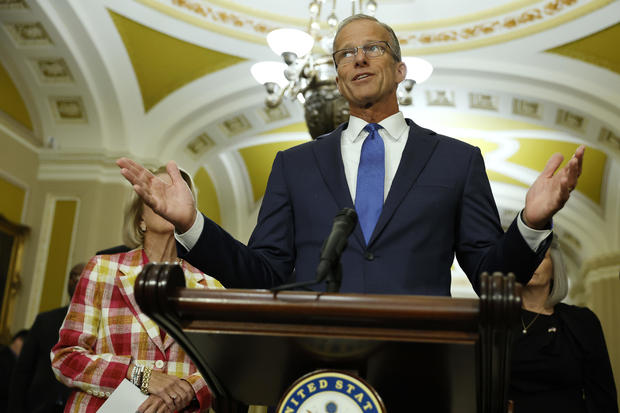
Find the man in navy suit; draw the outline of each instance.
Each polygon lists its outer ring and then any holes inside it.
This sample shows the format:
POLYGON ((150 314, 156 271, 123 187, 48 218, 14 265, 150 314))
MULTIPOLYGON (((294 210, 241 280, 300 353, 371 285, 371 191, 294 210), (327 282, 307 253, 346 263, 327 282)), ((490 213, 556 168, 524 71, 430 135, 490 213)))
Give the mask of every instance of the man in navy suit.
POLYGON ((406 73, 397 38, 390 27, 369 16, 356 15, 342 22, 334 40, 334 60, 339 91, 349 102, 350 120, 331 133, 312 141, 279 153, 275 159, 255 229, 247 246, 237 241, 216 224, 196 211, 195 204, 173 161, 167 167, 173 183, 165 183, 131 160, 124 158, 117 161, 122 173, 151 207, 174 224, 184 258, 230 288, 266 288, 290 282, 315 279, 322 242, 329 234, 334 216, 344 207, 355 207, 363 225, 357 225, 342 256, 342 292, 450 295, 450 269, 454 255, 476 289, 483 271, 514 272, 520 282, 526 283, 543 257, 550 239, 552 217, 566 202, 580 175, 584 147, 580 147, 565 167, 555 173, 562 161, 561 154, 554 154, 527 193, 525 207, 506 232, 502 230, 481 154, 478 148, 423 128, 404 118, 398 107, 396 90, 406 73), (383 196, 377 205, 366 201, 383 196))
MULTIPOLYGON (((30 330, 16 364, 10 380, 8 408, 8 412, 51 413, 63 412, 65 403, 71 390, 56 379, 51 367, 50 352, 53 346, 58 342, 59 332, 68 310, 68 305, 38 314, 30 330)), ((73 294, 86 263, 78 263, 71 268, 67 285, 69 297, 73 294)))

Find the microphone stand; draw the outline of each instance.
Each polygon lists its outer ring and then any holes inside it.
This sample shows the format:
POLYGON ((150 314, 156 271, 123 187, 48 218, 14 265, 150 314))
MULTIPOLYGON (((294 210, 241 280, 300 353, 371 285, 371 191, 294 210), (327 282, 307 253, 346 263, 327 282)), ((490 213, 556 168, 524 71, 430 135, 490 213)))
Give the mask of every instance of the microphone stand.
POLYGON ((336 266, 331 267, 331 271, 328 272, 326 279, 327 288, 326 291, 329 292, 339 292, 340 290, 342 279, 342 266, 340 262, 336 266))
POLYGON ((335 217, 330 233, 324 242, 321 251, 320 258, 316 273, 316 279, 312 281, 306 281, 282 285, 272 288, 271 291, 275 292, 287 289, 306 288, 320 283, 326 280, 327 282, 326 292, 339 292, 342 279, 342 267, 340 260, 342 254, 348 243, 348 238, 352 232, 357 222, 357 215, 354 209, 350 208, 344 208, 335 217))
MULTIPOLYGON (((334 265, 327 266, 321 275, 317 270, 317 279, 313 280, 293 283, 281 285, 270 289, 271 292, 277 292, 285 290, 290 290, 299 288, 303 288, 309 290, 311 286, 317 285, 325 281, 327 285, 326 292, 339 292, 342 280, 342 264, 339 262, 334 265)), ((318 267, 321 268, 321 262, 318 267)))

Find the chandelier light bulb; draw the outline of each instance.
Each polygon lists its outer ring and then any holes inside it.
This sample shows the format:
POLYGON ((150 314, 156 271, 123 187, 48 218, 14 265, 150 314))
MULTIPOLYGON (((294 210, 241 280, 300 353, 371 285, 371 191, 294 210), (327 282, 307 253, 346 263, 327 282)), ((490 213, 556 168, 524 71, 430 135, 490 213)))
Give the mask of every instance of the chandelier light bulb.
POLYGON ((275 83, 283 89, 289 82, 284 75, 284 71, 287 69, 287 65, 281 62, 269 61, 255 63, 250 70, 252 75, 259 84, 265 84, 271 82, 275 83))
POLYGON ((375 0, 369 0, 366 5, 366 10, 369 15, 374 16, 375 13, 377 8, 377 4, 375 0))
POLYGON ((334 29, 337 27, 338 23, 338 19, 335 13, 333 12, 328 16, 327 21, 327 23, 330 28, 330 29, 334 29))
POLYGON ((405 62, 407 68, 407 72, 406 79, 414 80, 417 85, 425 81, 429 78, 433 71, 433 66, 426 60, 421 58, 415 57, 406 56, 401 59, 405 62))
POLYGON ((314 44, 314 39, 306 32, 296 29, 283 28, 274 30, 267 35, 267 41, 269 46, 276 54, 281 55, 285 52, 293 52, 299 57, 305 56, 311 51, 314 44))
POLYGON ((318 15, 320 9, 319 4, 317 1, 314 1, 310 3, 309 10, 311 15, 316 16, 318 15))

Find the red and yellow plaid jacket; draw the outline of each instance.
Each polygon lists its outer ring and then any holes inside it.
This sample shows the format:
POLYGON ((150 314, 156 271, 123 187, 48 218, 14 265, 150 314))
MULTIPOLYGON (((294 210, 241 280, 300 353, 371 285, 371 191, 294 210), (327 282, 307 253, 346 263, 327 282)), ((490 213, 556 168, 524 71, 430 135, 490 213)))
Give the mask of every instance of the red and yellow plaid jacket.
MULTIPOLYGON (((67 315, 59 333, 59 341, 51 351, 52 368, 57 378, 67 386, 75 388, 66 405, 65 412, 75 412, 86 413, 95 412, 126 376, 129 365, 133 362, 185 379, 193 386, 201 411, 207 410, 211 402, 211 394, 202 376, 197 371, 196 367, 179 345, 167 334, 162 335, 158 326, 151 319, 141 312, 135 300, 133 287, 136 278, 145 264, 141 248, 125 253, 93 257, 86 266, 72 299, 67 315)), ((182 264, 188 288, 224 288, 218 281, 184 262, 182 264)))

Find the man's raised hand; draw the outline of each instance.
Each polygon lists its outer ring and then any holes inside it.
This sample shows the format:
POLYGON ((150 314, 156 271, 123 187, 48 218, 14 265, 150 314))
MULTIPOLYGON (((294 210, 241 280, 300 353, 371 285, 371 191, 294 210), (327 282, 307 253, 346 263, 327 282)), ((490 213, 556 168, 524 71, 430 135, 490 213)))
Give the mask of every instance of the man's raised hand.
POLYGON ((121 173, 132 185, 137 194, 158 214, 173 224, 178 233, 184 233, 193 225, 196 215, 195 201, 189 188, 183 179, 175 162, 171 160, 166 166, 167 172, 171 180, 169 183, 152 174, 148 169, 128 158, 120 158, 116 162, 121 169, 121 173))
POLYGON ((562 208, 569 198, 572 191, 576 186, 582 171, 582 164, 585 150, 585 146, 582 145, 578 147, 573 156, 565 166, 556 173, 556 171, 564 159, 562 155, 557 153, 550 158, 542 172, 529 189, 526 196, 525 208, 523 214, 523 219, 526 225, 534 229, 543 229, 548 225, 554 214, 562 208))

